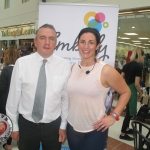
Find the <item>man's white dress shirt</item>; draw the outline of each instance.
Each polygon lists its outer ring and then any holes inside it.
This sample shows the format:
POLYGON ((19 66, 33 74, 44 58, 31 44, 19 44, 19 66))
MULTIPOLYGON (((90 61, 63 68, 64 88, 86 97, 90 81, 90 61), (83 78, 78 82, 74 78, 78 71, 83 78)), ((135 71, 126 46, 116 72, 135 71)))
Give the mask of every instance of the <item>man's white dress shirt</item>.
MULTIPOLYGON (((13 131, 19 131, 18 124, 18 117, 21 113, 23 117, 28 120, 32 122, 35 122, 32 118, 32 112, 34 101, 39 72, 40 68, 42 64, 43 58, 36 52, 37 53, 23 57, 22 57, 17 60, 13 70, 11 81, 9 94, 8 96, 6 108, 7 114, 11 119, 13 123, 13 131)), ((49 123, 55 120, 60 116, 61 116, 61 123, 60 128, 62 129, 66 129, 66 125, 67 123, 66 119, 68 114, 68 99, 67 95, 66 86, 70 73, 70 65, 68 61, 54 54, 52 54, 47 60, 45 67, 47 83, 44 110, 43 119, 39 122, 44 123, 49 123)))

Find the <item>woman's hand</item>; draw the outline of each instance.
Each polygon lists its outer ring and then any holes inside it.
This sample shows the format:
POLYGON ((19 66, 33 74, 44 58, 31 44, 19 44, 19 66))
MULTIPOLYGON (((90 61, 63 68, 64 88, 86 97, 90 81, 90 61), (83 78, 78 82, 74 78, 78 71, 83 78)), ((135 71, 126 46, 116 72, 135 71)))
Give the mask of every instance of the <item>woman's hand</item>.
POLYGON ((101 119, 97 121, 93 124, 94 129, 98 131, 102 130, 102 132, 103 132, 112 125, 113 125, 116 120, 115 121, 115 117, 114 119, 110 114, 109 116, 105 116, 101 119))

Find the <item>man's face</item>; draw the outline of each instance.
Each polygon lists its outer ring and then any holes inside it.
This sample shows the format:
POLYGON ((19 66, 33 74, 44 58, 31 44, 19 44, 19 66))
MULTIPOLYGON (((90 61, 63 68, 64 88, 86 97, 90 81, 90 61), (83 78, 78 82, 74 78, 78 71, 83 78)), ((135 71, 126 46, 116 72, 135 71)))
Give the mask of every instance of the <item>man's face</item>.
POLYGON ((37 52, 44 58, 47 58, 51 56, 56 46, 57 41, 56 37, 57 38, 56 34, 54 30, 49 28, 40 28, 35 39, 34 38, 34 43, 37 48, 37 52))

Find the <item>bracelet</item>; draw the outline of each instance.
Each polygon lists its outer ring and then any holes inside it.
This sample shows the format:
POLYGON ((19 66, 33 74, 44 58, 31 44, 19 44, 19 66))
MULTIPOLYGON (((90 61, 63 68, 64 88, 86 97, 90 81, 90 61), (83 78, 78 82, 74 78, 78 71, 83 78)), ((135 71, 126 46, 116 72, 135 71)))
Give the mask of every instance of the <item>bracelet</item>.
POLYGON ((114 118, 115 118, 116 121, 119 121, 120 119, 118 115, 113 111, 109 114, 114 118))

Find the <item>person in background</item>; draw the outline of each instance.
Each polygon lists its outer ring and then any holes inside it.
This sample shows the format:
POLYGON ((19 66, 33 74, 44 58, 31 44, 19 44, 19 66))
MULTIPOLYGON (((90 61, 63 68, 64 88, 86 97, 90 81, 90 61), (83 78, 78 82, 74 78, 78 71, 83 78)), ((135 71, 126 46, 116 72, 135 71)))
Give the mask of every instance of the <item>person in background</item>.
POLYGON ((22 47, 23 46, 19 45, 17 47, 18 52, 19 50, 20 56, 22 56, 22 50, 21 52, 22 47))
POLYGON ((103 61, 96 58, 97 51, 100 45, 100 33, 96 29, 90 28, 83 28, 80 32, 78 36, 78 43, 77 41, 79 51, 82 61, 72 66, 72 70, 71 75, 68 81, 67 87, 69 104, 67 131, 67 136, 69 145, 71 150, 104 150, 106 143, 108 135, 108 128, 115 123, 116 120, 119 120, 119 116, 122 112, 128 101, 130 97, 130 90, 121 76, 114 68, 107 64, 103 61), (110 114, 106 115, 106 111, 105 102, 110 86, 120 94, 120 97, 116 107, 110 114))
POLYGON ((121 75, 121 68, 119 66, 118 60, 116 58, 115 63, 115 68, 121 75))
POLYGON ((131 91, 131 96, 129 101, 126 107, 126 115, 123 122, 120 136, 119 137, 120 139, 125 140, 131 141, 134 139, 127 134, 133 134, 133 130, 129 128, 130 121, 133 116, 136 115, 137 109, 137 100, 140 100, 142 97, 142 92, 140 88, 140 81, 142 74, 142 67, 140 63, 142 63, 144 60, 144 53, 142 49, 140 48, 136 48, 133 52, 131 56, 131 62, 126 64, 123 68, 121 75, 125 80, 131 91), (138 91, 138 95, 137 93, 138 91))
MULTIPOLYGON (((9 91, 11 77, 14 66, 14 65, 16 61, 20 56, 19 51, 14 47, 10 47, 6 49, 4 53, 4 66, 6 67, 4 67, 0 76, 0 113, 5 114, 6 114, 6 104, 9 91)), ((11 136, 3 146, 4 149, 6 150, 10 150, 12 149, 11 144, 12 139, 11 136)))
POLYGON ((32 50, 31 54, 35 53, 37 50, 35 46, 32 46, 32 50))
POLYGON ((1 59, 1 69, 0 67, 1 71, 4 67, 4 55, 5 51, 9 48, 6 47, 3 51, 3 53, 1 59))
POLYGON ((61 143, 65 140, 66 136, 66 130, 68 110, 68 100, 66 88, 66 84, 70 74, 70 65, 68 61, 54 54, 53 53, 56 46, 57 40, 57 36, 55 28, 51 25, 47 24, 44 24, 37 30, 35 40, 34 38, 34 43, 37 48, 37 52, 31 55, 25 56, 18 59, 16 63, 13 71, 9 94, 6 108, 7 114, 11 119, 13 123, 13 127, 12 138, 17 141, 19 141, 19 150, 39 150, 40 146, 40 143, 42 143, 42 150, 61 150, 61 143))

